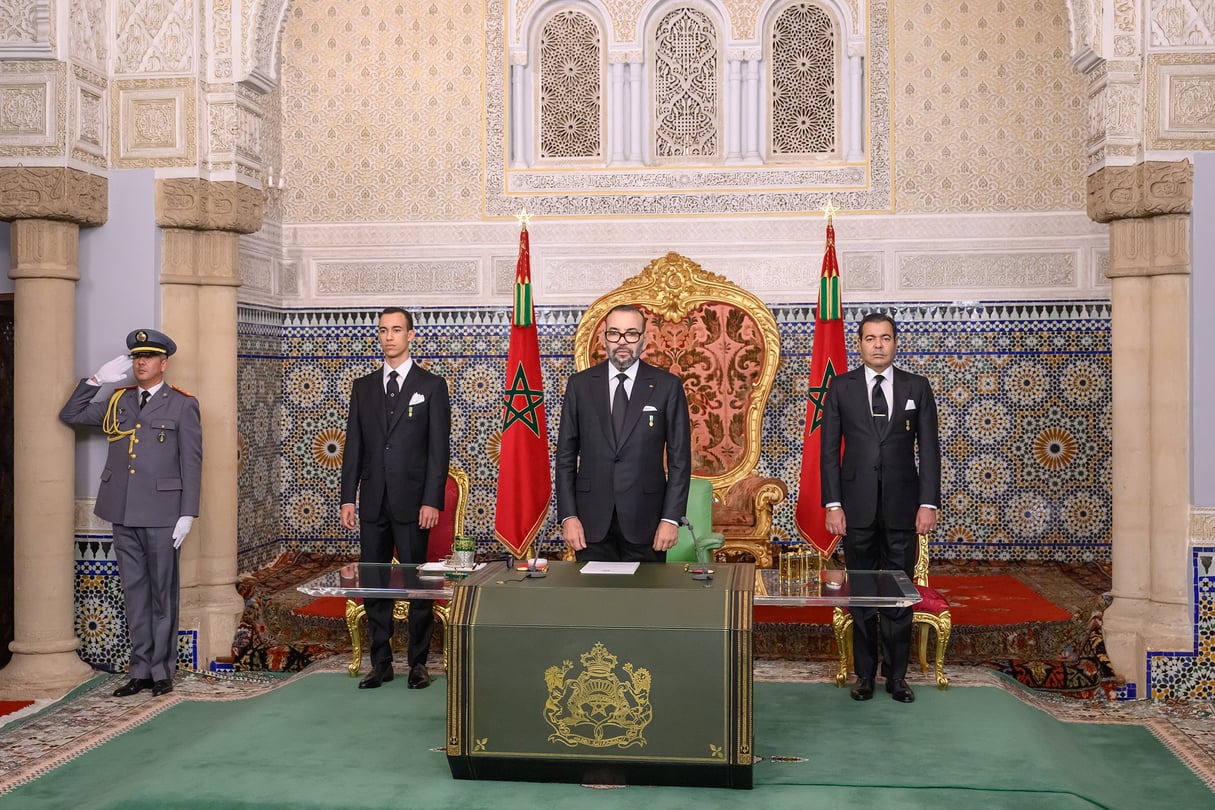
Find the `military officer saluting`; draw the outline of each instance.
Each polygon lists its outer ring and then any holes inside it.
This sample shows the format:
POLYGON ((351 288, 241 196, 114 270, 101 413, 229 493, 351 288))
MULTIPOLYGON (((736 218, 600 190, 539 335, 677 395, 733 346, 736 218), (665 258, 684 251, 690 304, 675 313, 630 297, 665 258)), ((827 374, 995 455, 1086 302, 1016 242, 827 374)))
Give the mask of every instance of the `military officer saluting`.
POLYGON ((149 688, 158 696, 172 691, 177 661, 179 570, 179 549, 199 512, 202 451, 200 412, 196 398, 165 383, 164 373, 177 346, 168 336, 151 328, 132 331, 126 338, 127 352, 104 364, 90 379, 81 380, 59 415, 65 424, 100 427, 109 439, 109 449, 96 500, 95 515, 113 524, 113 545, 124 590, 124 602, 131 644, 129 681, 114 692, 114 696, 128 696, 149 688), (101 387, 124 382, 133 370, 136 385, 116 389, 109 397, 96 398, 101 387))

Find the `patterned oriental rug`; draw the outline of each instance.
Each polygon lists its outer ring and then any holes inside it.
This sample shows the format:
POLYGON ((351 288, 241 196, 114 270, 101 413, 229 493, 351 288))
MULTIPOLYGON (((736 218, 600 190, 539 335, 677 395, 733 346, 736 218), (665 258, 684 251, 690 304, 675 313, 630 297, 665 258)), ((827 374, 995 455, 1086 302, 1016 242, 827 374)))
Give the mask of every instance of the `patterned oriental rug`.
MULTIPOLYGON (((999 563, 937 560, 930 581, 950 601, 954 624, 946 659, 946 673, 951 665, 980 665, 1003 672, 1026 686, 1076 697, 1113 696, 1117 687, 1104 647, 1100 623, 1110 585, 1109 564, 1071 564, 1036 562, 999 563)), ((315 661, 335 655, 349 655, 351 647, 344 617, 343 598, 314 599, 296 590, 296 585, 351 561, 350 557, 305 553, 284 554, 271 565, 245 576, 237 586, 246 603, 233 648, 236 669, 284 672, 299 671, 315 661)), ((793 608, 760 606, 755 609, 754 643, 757 660, 830 661, 837 657, 829 608, 793 608)), ((437 631, 431 651, 442 649, 442 635, 437 631)), ((396 640, 397 649, 404 649, 404 635, 396 640)))

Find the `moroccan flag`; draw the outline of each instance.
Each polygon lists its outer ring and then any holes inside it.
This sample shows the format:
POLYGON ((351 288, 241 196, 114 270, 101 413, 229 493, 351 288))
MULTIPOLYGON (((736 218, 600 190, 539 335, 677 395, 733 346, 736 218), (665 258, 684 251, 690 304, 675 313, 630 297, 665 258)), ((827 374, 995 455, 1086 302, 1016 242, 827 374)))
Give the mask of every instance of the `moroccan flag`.
POLYGON ((529 241, 525 217, 521 217, 521 230, 514 291, 514 305, 506 370, 494 536, 505 545, 515 558, 522 558, 545 520, 551 496, 552 484, 537 330, 534 319, 530 270, 529 241))
POLYGON ((840 278, 835 248, 835 234, 832 219, 828 216, 825 247, 820 278, 818 303, 812 349, 800 479, 795 518, 796 527, 802 539, 813 546, 825 557, 833 552, 839 540, 825 529, 825 510, 821 504, 820 463, 821 426, 827 390, 833 377, 846 371, 846 349, 843 321, 840 278))

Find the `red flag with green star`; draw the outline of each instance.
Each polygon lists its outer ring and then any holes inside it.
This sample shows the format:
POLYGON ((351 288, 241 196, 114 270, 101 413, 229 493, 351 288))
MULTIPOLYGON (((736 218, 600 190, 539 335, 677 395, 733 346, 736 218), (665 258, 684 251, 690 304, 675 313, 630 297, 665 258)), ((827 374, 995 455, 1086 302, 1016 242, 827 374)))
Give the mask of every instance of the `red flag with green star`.
POLYGON ((818 303, 812 349, 800 479, 795 517, 796 528, 802 540, 814 546, 824 558, 833 552, 839 539, 825 529, 825 512, 821 500, 820 459, 821 425, 827 390, 833 377, 847 370, 846 347, 843 324, 841 283, 835 249, 835 235, 832 219, 828 216, 825 249, 820 277, 818 303))
POLYGON ((537 330, 535 323, 530 272, 530 255, 526 216, 521 214, 521 230, 514 291, 514 305, 505 379, 503 418, 501 432, 497 498, 495 510, 495 536, 517 558, 523 558, 546 518, 551 497, 552 483, 537 330))

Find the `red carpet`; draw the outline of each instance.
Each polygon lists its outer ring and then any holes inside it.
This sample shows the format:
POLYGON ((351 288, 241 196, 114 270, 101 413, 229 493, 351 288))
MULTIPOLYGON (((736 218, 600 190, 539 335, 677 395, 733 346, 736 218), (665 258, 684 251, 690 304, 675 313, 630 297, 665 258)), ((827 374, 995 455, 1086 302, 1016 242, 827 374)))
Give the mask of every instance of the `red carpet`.
MULTIPOLYGON (((1036 622, 1068 621, 1073 616, 1069 611, 1054 604, 1014 577, 1005 575, 940 575, 931 577, 931 585, 943 594, 950 604, 954 626, 994 626, 1036 622)), ((831 624, 832 609, 823 607, 792 608, 760 605, 754 609, 754 621, 759 623, 831 624)), ((346 599, 339 597, 321 597, 293 610, 294 615, 344 619, 346 599)))
POLYGON ((23 709, 33 704, 33 701, 24 701, 18 700, 14 701, 0 700, 0 717, 23 709))
POLYGON ((318 597, 307 604, 292 610, 293 614, 299 616, 312 616, 326 618, 345 618, 346 597, 318 597))
POLYGON ((931 577, 930 585, 943 594, 949 604, 954 625, 987 626, 1007 625, 1031 622, 1051 622, 1066 621, 1072 618, 1071 612, 1054 604, 1014 577, 1003 575, 971 576, 936 575, 931 577))

